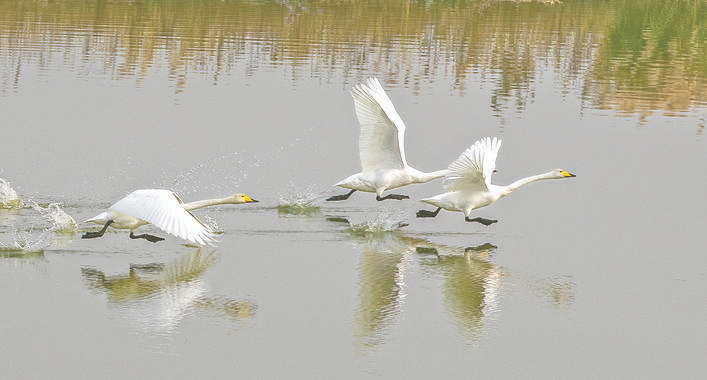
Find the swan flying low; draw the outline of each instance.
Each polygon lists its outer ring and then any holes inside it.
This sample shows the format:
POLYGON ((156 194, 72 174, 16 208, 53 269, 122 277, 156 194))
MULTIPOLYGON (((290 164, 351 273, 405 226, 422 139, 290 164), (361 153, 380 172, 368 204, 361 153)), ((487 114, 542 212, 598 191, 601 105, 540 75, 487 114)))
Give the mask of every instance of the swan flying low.
POLYGON ((536 181, 548 179, 560 179, 574 177, 576 176, 563 170, 558 169, 539 175, 527 177, 516 181, 507 186, 500 186, 491 184, 491 177, 495 170, 495 164, 501 140, 494 138, 484 138, 472 145, 461 154, 458 159, 451 163, 443 182, 445 192, 430 198, 421 199, 421 201, 437 207, 436 211, 418 210, 416 217, 435 217, 441 209, 464 212, 466 222, 478 222, 485 225, 489 225, 498 221, 481 218, 469 218, 471 211, 489 205, 506 196, 517 189, 525 185, 536 181))
POLYGON ((244 194, 238 194, 225 198, 203 200, 184 204, 175 193, 169 190, 153 189, 144 189, 135 191, 114 204, 106 211, 92 218, 84 221, 103 225, 102 229, 96 232, 88 232, 83 235, 83 239, 102 237, 109 226, 119 229, 130 229, 130 238, 135 239, 141 238, 154 243, 165 239, 157 236, 147 234, 135 235, 135 230, 143 225, 152 224, 166 232, 195 244, 203 245, 207 244, 211 245, 216 241, 214 232, 207 227, 189 211, 208 206, 223 204, 236 204, 258 202, 244 194))
POLYGON ((335 185, 352 190, 346 194, 332 196, 326 201, 336 201, 347 200, 356 190, 376 193, 376 200, 381 201, 387 199, 409 199, 408 195, 390 194, 382 196, 384 191, 415 183, 423 183, 442 177, 446 174, 446 169, 429 173, 422 172, 411 167, 407 164, 404 148, 404 140, 405 126, 377 78, 370 78, 365 83, 355 86, 351 91, 355 106, 356 113, 360 126, 359 149, 362 171, 339 182, 335 185))

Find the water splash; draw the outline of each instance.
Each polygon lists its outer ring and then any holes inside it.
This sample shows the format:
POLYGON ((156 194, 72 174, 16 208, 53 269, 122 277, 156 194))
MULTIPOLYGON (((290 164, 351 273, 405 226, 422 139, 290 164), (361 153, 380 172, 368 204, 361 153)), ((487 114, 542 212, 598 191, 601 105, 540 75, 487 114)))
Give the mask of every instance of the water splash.
POLYGON ((382 213, 377 215, 373 220, 365 221, 362 223, 350 223, 349 227, 351 231, 351 233, 356 234, 383 233, 397 231, 409 225, 403 213, 399 212, 394 213, 382 213))
POLYGON ((50 203, 47 207, 43 207, 37 204, 32 205, 33 209, 39 213, 47 220, 52 223, 52 226, 47 230, 60 233, 74 233, 78 228, 78 226, 74 219, 63 210, 58 203, 50 203))
POLYGON ((16 192, 12 188, 8 182, 0 178, 0 208, 8 208, 6 209, 15 208, 22 208, 23 204, 16 192))
POLYGON ((45 206, 29 201, 30 207, 19 210, 23 222, 19 225, 14 225, 9 228, 10 233, 0 235, 4 238, 0 243, 0 253, 7 255, 23 255, 31 253, 41 253, 50 246, 59 247, 65 246, 72 241, 78 226, 72 217, 67 214, 57 203, 51 203, 45 206))
POLYGON ((215 233, 219 234, 223 232, 223 231, 218 224, 216 220, 212 218, 207 215, 202 215, 204 216, 200 216, 200 219, 203 224, 210 230, 215 233))
POLYGON ((13 242, 9 244, 0 242, 0 252, 7 254, 24 254, 39 253, 51 245, 53 241, 52 235, 47 231, 43 231, 39 234, 34 234, 27 231, 15 231, 14 236, 12 239, 13 242))
POLYGON ((238 188, 241 183, 249 177, 247 168, 254 164, 244 160, 238 152, 233 152, 206 161, 197 165, 178 175, 168 187, 172 189, 181 196, 188 197, 201 192, 232 193, 238 188), (212 181, 217 177, 220 181, 212 181))
POLYGON ((291 195, 281 195, 277 207, 278 213, 282 214, 301 215, 305 215, 310 216, 319 213, 320 209, 319 203, 321 200, 321 196, 311 191, 304 192, 291 195))

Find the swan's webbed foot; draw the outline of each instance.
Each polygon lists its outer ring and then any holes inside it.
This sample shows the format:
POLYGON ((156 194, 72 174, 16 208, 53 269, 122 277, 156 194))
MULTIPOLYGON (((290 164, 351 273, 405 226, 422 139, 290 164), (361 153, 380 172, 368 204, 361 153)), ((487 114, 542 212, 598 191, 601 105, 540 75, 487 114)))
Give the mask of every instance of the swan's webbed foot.
POLYGON ((139 239, 141 238, 153 243, 154 243, 158 242, 166 239, 152 235, 147 234, 135 235, 134 235, 132 231, 129 235, 131 239, 139 239))
POLYGON ((92 232, 86 232, 83 236, 82 234, 82 239, 86 239, 102 237, 110 224, 111 224, 115 221, 112 220, 108 220, 102 229, 98 231, 92 232))
POLYGON ((346 194, 337 195, 326 199, 326 201, 337 201, 346 200, 357 190, 353 189, 351 191, 346 194))
POLYGON ((433 218, 437 216, 441 209, 441 207, 439 207, 434 211, 424 210, 420 210, 416 213, 416 217, 420 218, 427 217, 431 217, 433 218))
POLYGON ((465 220, 468 222, 477 222, 482 224, 486 226, 488 226, 494 223, 498 222, 498 220, 494 220, 477 217, 472 219, 468 218, 470 217, 465 217, 465 220))
POLYGON ((405 195, 395 194, 388 194, 387 196, 381 197, 377 195, 376 198, 377 201, 382 201, 388 199, 393 199, 398 200, 409 199, 409 196, 405 195))

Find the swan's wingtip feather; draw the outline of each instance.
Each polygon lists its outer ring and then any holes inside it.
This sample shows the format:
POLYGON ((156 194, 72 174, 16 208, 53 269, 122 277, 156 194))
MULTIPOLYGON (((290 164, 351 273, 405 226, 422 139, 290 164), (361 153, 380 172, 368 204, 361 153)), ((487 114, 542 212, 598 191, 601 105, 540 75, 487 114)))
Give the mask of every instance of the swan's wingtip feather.
POLYGON ((443 181, 443 185, 446 191, 452 191, 460 189, 476 188, 480 186, 488 186, 493 172, 495 169, 495 163, 501 140, 496 137, 483 137, 464 150, 462 154, 448 166, 448 173, 443 181))

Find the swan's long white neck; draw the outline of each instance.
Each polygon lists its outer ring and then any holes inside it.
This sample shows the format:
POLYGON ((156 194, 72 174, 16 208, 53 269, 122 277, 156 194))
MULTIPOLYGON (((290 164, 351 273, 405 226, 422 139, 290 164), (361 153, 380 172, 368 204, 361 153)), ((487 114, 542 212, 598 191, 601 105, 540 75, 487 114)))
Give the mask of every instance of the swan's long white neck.
POLYGON ((557 178, 552 171, 546 173, 528 177, 520 179, 506 186, 499 186, 499 193, 500 197, 504 197, 521 187, 530 183, 535 182, 540 180, 551 179, 555 179, 557 178))
POLYGON ((216 198, 218 199, 213 199, 201 200, 183 204, 183 208, 189 211, 205 207, 217 205, 235 203, 229 198, 216 198))

